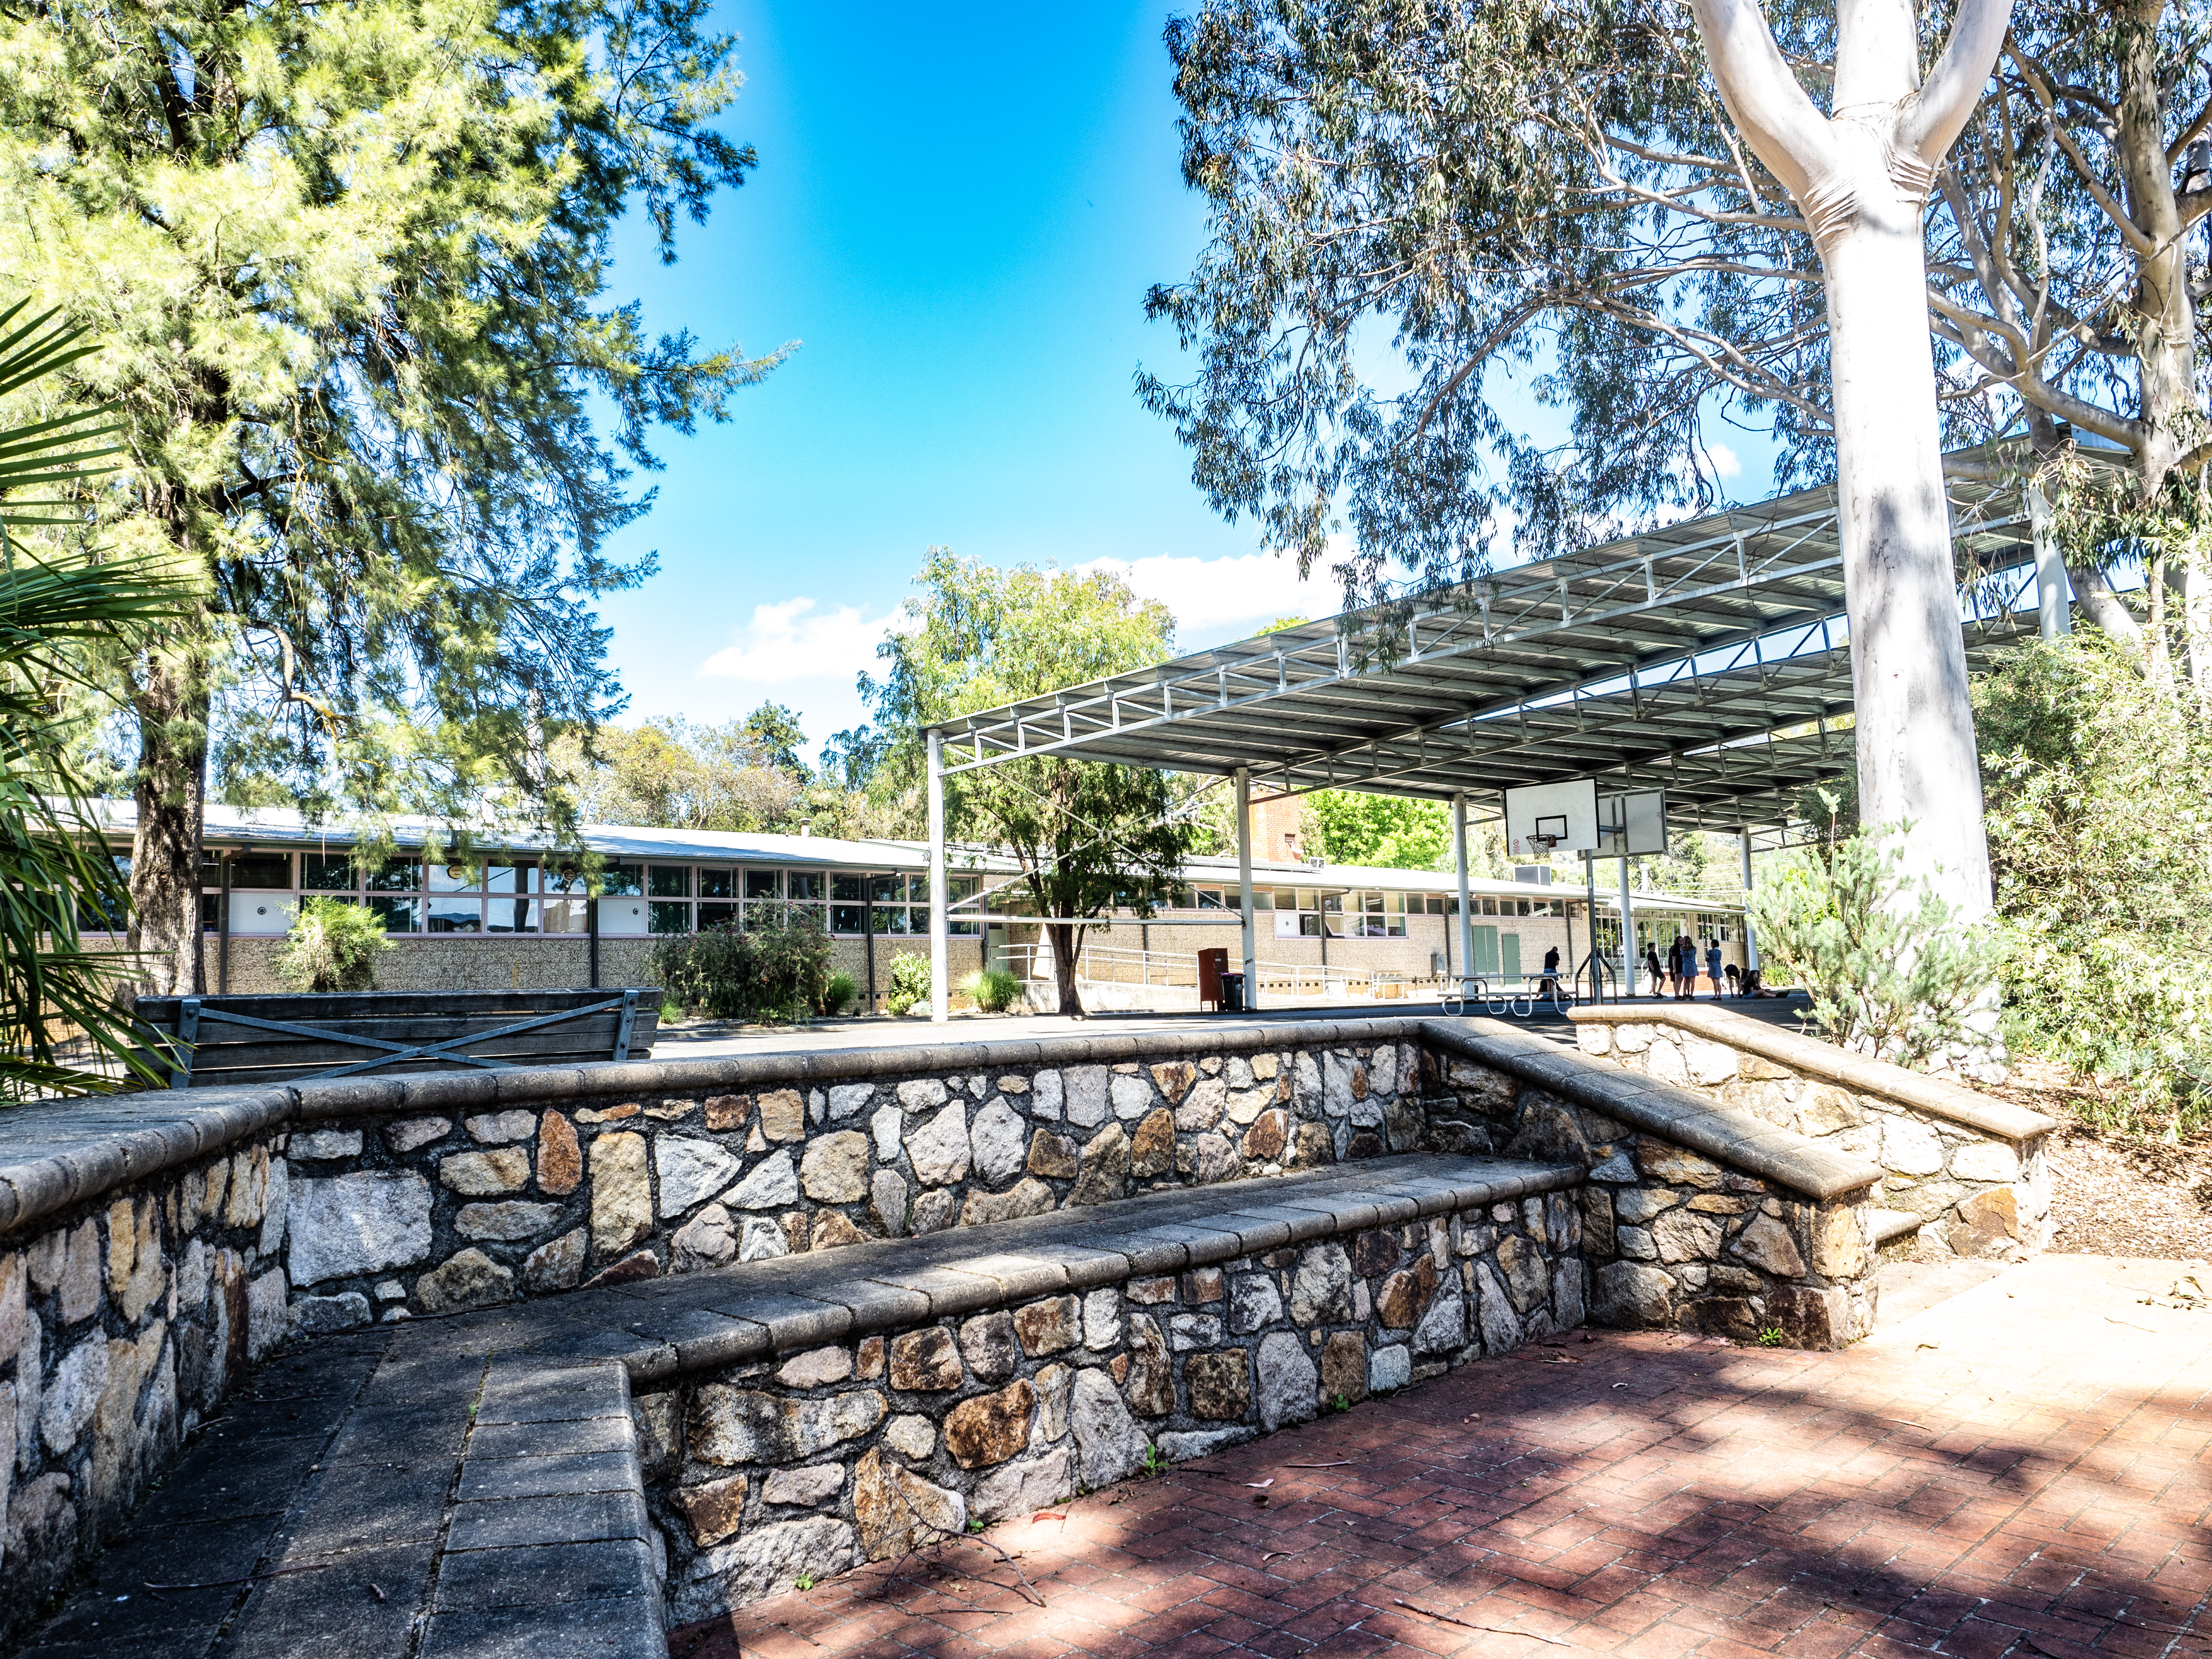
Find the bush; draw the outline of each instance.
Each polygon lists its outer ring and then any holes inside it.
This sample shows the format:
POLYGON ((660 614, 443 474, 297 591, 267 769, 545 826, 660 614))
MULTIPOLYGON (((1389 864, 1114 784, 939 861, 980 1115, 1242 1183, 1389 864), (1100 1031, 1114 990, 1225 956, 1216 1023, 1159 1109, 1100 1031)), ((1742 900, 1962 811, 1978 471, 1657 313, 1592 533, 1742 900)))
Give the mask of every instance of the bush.
POLYGON ((822 1004, 830 983, 830 943, 818 920, 804 909, 756 910, 750 907, 744 927, 726 925, 661 940, 653 951, 653 965, 668 994, 681 1004, 713 1018, 787 1022, 807 1019, 822 1004))
POLYGON ((1878 831, 1838 840, 1784 861, 1747 896, 1747 909, 1763 962, 1772 977, 1795 980, 1811 995, 1814 1014, 1832 1042, 1901 1064, 1920 1065, 1949 1049, 1986 1045, 1989 1034, 1978 1030, 1977 1012, 1989 1009, 2000 953, 1994 933, 1961 925, 1956 910, 1922 878, 1907 877, 1892 832, 1878 831))
POLYGON ((826 1015, 840 1015, 850 1006, 859 1001, 860 994, 857 981, 852 975, 841 970, 829 975, 820 1004, 820 1012, 826 1015))
POLYGON ((928 958, 908 952, 893 958, 885 1000, 886 1010, 893 1016, 902 1016, 916 1006, 929 1000, 932 990, 932 977, 928 958))
POLYGON ((374 958, 392 948, 381 917, 362 905, 335 897, 305 897, 276 963, 280 975, 295 989, 313 993, 355 992, 374 988, 374 958))
POLYGON ((2005 981, 2008 1039, 2098 1080, 2096 1096, 2077 1097, 2077 1109, 2103 1129, 2171 1140, 2212 1123, 2212 721, 2191 690, 2153 679, 2132 649, 2086 629, 2064 641, 2024 646, 1975 684, 1975 702, 1997 905, 2008 936, 2005 981))
POLYGON ((1018 979, 1005 968, 993 966, 969 975, 960 984, 962 993, 970 998, 981 1012, 994 1014, 1005 1012, 1018 1000, 1022 994, 1022 987, 1018 979))

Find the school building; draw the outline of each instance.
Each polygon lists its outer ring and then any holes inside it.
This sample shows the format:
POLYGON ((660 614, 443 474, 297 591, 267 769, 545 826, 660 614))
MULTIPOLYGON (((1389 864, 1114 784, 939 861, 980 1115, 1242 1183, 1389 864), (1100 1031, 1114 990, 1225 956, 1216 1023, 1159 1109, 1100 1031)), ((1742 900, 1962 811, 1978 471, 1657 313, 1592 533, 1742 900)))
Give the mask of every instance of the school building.
MULTIPOLYGON (((377 859, 362 854, 363 838, 337 824, 311 824, 295 811, 209 807, 204 821, 201 904, 205 991, 244 994, 288 990, 275 960, 304 896, 334 896, 365 905, 383 919, 393 948, 377 965, 380 989, 477 990, 653 984, 653 951, 660 939, 741 921, 748 906, 795 908, 815 914, 832 941, 834 965, 882 994, 898 955, 927 955, 932 903, 922 842, 590 825, 581 842, 602 860, 595 899, 574 857, 523 837, 478 837, 466 857, 442 853, 428 823, 389 823, 377 859)), ((1459 971, 1455 881, 1450 872, 1336 866, 1297 857, 1255 803, 1254 890, 1262 1004, 1435 994, 1459 971)), ((1239 947, 1235 860, 1195 857, 1185 866, 1186 893, 1146 921, 1126 913, 1087 930, 1079 976, 1091 1007, 1188 1006, 1200 950, 1239 947)), ((1551 949, 1571 970, 1589 953, 1588 893, 1530 864, 1514 879, 1469 879, 1473 972, 1504 983, 1536 976, 1551 949)), ((1030 921, 1006 859, 956 851, 947 961, 953 986, 988 960, 1030 979, 1033 1006, 1053 1006, 1050 931, 1030 921)), ((1667 943, 1680 927, 1743 960, 1741 907, 1648 893, 1633 898, 1638 935, 1667 943)), ((1619 901, 1601 879, 1596 907, 1599 947, 1619 982, 1619 901)), ((102 814, 118 861, 128 863, 131 804, 107 802, 102 814)), ((88 939, 124 942, 106 917, 83 916, 88 939)))

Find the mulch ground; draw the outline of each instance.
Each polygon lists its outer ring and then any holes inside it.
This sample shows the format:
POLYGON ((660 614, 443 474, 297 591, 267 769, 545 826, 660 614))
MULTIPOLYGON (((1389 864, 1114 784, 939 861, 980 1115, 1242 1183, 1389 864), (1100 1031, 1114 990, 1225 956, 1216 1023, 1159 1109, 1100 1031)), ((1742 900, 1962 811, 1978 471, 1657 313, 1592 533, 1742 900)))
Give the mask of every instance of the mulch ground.
POLYGON ((2046 1255, 1839 1354, 1756 1350, 1654 1333, 1594 1334, 1470 1366, 1390 1398, 1016 1522, 931 1554, 872 1565, 672 1636, 674 1659, 1153 1659, 1252 1654, 1268 1659, 1540 1659, 1565 1648, 1644 1659, 1960 1656, 1960 1659, 2199 1659, 2211 1651, 2212 1315, 2167 1305, 2175 1265, 2046 1255))
MULTIPOLYGON (((2050 1146, 2057 1251, 2186 1261, 2212 1258, 2212 1133, 2198 1132, 2172 1144, 2134 1139, 2071 1126, 2050 1146)), ((2026 1058, 2017 1063, 2007 1085, 1989 1091, 2073 1126, 2084 1126, 2084 1108, 2091 1103, 2094 1089, 2049 1063, 2026 1058)))

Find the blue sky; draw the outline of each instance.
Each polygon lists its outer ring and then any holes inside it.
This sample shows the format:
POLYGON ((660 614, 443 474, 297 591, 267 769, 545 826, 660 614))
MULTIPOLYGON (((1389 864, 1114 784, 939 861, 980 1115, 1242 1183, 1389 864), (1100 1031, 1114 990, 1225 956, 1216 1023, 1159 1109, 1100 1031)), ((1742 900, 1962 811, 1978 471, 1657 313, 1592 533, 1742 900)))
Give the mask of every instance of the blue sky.
POLYGON ((638 591, 607 601, 611 660, 632 697, 624 721, 665 714, 720 722, 774 697, 799 709, 812 745, 861 716, 853 684, 930 544, 993 562, 1121 561, 1139 589, 1172 606, 1187 647, 1239 637, 1286 611, 1323 616, 1337 610, 1327 576, 1301 587, 1291 568, 1206 507, 1170 428, 1136 404, 1133 371, 1178 365, 1172 333, 1142 319, 1146 287, 1186 273, 1204 237, 1200 203, 1182 186, 1161 4, 1095 3, 1077 7, 817 5, 728 0, 715 21, 738 33, 745 88, 723 127, 760 153, 750 183, 720 198, 708 227, 686 227, 677 265, 663 268, 641 233, 622 246, 613 294, 642 300, 647 326, 758 351, 795 339, 800 346, 763 384, 737 397, 732 421, 688 439, 661 434, 658 506, 615 542, 621 556, 658 550, 661 572, 638 591))

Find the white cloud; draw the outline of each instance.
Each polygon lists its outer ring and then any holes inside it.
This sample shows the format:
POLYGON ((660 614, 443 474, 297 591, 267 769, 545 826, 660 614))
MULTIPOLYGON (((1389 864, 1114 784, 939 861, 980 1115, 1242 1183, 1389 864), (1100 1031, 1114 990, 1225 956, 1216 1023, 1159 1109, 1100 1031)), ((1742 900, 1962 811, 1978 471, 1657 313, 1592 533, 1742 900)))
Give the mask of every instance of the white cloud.
POLYGON ((859 609, 847 605, 828 611, 817 611, 819 601, 811 597, 799 597, 778 603, 756 605, 750 622, 738 630, 732 643, 708 658, 698 671, 700 677, 781 685, 793 681, 841 678, 848 681, 860 672, 877 670, 876 647, 893 626, 896 614, 870 619, 859 609))
POLYGON ((1710 442, 1705 446, 1707 459, 1716 473, 1723 477, 1735 477, 1741 472, 1741 461, 1734 450, 1723 443, 1710 442))
POLYGON ((1294 557, 1264 552, 1212 559, 1163 554, 1133 560, 1099 559, 1075 568, 1085 573, 1103 568, 1116 569, 1141 597, 1164 602, 1176 617, 1180 647, 1187 649, 1244 636, 1284 616, 1316 618, 1335 615, 1341 608, 1340 588, 1325 568, 1317 568, 1310 579, 1299 580, 1294 557))

